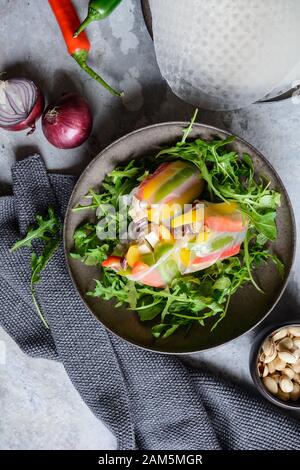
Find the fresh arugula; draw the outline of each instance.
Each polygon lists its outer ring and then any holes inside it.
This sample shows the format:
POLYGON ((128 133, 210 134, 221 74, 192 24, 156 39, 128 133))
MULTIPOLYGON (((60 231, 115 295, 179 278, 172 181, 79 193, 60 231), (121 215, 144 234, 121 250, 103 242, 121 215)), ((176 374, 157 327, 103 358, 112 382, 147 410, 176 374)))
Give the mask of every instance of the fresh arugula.
POLYGON ((32 242, 37 239, 41 240, 48 241, 51 237, 57 230, 57 226, 59 225, 59 221, 52 207, 50 207, 46 216, 44 217, 40 215, 36 215, 36 224, 32 227, 30 227, 27 233, 24 238, 18 241, 14 244, 10 250, 12 252, 24 247, 32 247, 32 242))
MULTIPOLYGON (((93 297, 100 297, 106 300, 116 299, 116 308, 125 305, 137 312, 141 321, 148 321, 160 317, 160 322, 151 329, 154 336, 166 338, 181 326, 189 327, 193 322, 203 326, 206 319, 213 317, 217 318, 212 326, 212 331, 226 315, 230 299, 241 286, 250 281, 249 267, 243 261, 243 249, 240 257, 236 256, 217 262, 205 270, 192 274, 179 277, 173 280, 170 286, 163 289, 155 288, 130 281, 111 270, 104 269, 100 280, 96 280, 96 286, 94 290, 86 294, 93 297)), ((250 249, 248 256, 248 261, 250 268, 254 269, 263 263, 274 257, 282 273, 282 265, 277 257, 255 244, 250 249)))
POLYGON ((181 141, 171 148, 167 148, 160 151, 157 156, 158 160, 174 159, 178 160, 182 159, 191 162, 200 170, 202 177, 207 182, 207 188, 212 200, 216 201, 220 200, 230 202, 234 201, 238 203, 242 211, 246 213, 249 218, 251 223, 251 227, 255 229, 256 233, 264 235, 269 240, 275 240, 277 236, 276 222, 275 221, 277 208, 280 204, 280 194, 274 190, 270 188, 270 184, 265 182, 262 177, 258 178, 254 178, 253 164, 249 155, 244 153, 241 159, 236 152, 228 151, 227 146, 234 140, 234 136, 223 140, 209 142, 198 139, 192 142, 181 141))
POLYGON ((25 247, 32 248, 32 242, 38 240, 44 243, 39 255, 34 251, 32 252, 31 261, 31 273, 30 288, 33 301, 38 314, 45 327, 50 328, 41 310, 36 294, 35 286, 40 282, 42 272, 46 267, 53 256, 60 242, 61 225, 60 221, 53 208, 49 207, 46 217, 39 215, 36 216, 36 222, 34 226, 29 228, 28 232, 23 239, 16 242, 10 250, 12 252, 25 247))
POLYGON ((99 245, 99 241, 96 230, 96 224, 86 223, 76 229, 74 236, 74 251, 69 254, 74 259, 80 260, 87 265, 100 265, 102 261, 106 258, 111 248, 111 244, 106 242, 99 245))
POLYGON ((89 209, 95 211, 95 218, 105 216, 107 230, 111 222, 119 226, 123 222, 118 211, 113 215, 106 211, 105 204, 112 204, 118 209, 119 198, 131 192, 133 188, 158 166, 156 162, 179 159, 189 161, 198 168, 207 184, 206 193, 203 198, 216 202, 237 202, 242 212, 248 217, 249 223, 247 235, 239 255, 217 262, 205 270, 188 275, 179 276, 166 288, 155 288, 131 281, 109 269, 101 268, 100 264, 108 253, 116 252, 119 241, 108 238, 99 240, 95 223, 86 223, 76 229, 74 236, 74 249, 71 256, 87 264, 98 264, 100 271, 100 279, 96 280, 95 290, 86 295, 116 301, 116 307, 123 305, 137 312, 141 321, 155 321, 152 331, 153 336, 165 338, 171 335, 180 327, 188 329, 195 323, 203 326, 209 317, 213 319, 212 331, 226 315, 231 298, 241 286, 250 282, 262 292, 254 278, 253 271, 260 265, 271 260, 276 266, 281 276, 284 272, 284 266, 270 248, 268 243, 277 237, 276 220, 276 211, 280 203, 280 194, 269 187, 270 183, 263 178, 255 175, 251 157, 246 153, 240 156, 229 147, 235 137, 207 141, 199 139, 188 141, 197 114, 196 111, 189 126, 183 130, 183 138, 172 147, 162 149, 155 158, 132 160, 128 165, 118 167, 105 177, 100 194, 91 189, 86 196, 87 204, 74 207, 74 212, 89 209))
POLYGON ((138 161, 132 160, 125 166, 118 166, 106 176, 102 184, 102 192, 98 195, 92 188, 84 197, 88 202, 88 204, 80 204, 73 208, 73 212, 78 212, 83 210, 92 209, 99 212, 99 210, 105 211, 105 204, 113 205, 118 210, 119 201, 121 196, 129 194, 136 185, 148 176, 151 166, 153 166, 153 159, 147 162, 147 169, 144 161, 138 161))

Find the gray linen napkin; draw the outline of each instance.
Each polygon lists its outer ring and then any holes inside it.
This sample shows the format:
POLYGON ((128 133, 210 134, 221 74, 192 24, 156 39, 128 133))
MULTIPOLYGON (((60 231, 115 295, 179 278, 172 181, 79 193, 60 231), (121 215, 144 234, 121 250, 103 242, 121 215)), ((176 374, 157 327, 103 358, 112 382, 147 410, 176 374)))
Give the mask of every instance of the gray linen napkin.
POLYGON ((0 323, 17 342, 24 351, 33 356, 41 356, 61 361, 75 386, 88 406, 116 435, 119 449, 187 449, 300 449, 300 425, 270 404, 232 384, 228 384, 206 372, 185 367, 177 357, 157 354, 142 350, 124 342, 108 332, 87 312, 72 284, 66 269, 62 245, 58 250, 43 275, 43 280, 37 287, 39 300, 50 326, 50 331, 45 329, 33 307, 29 290, 30 266, 30 253, 26 248, 10 255, 9 247, 26 232, 27 226, 33 222, 36 214, 45 212, 49 205, 55 205, 62 218, 75 181, 74 177, 58 175, 48 175, 43 162, 38 155, 16 163, 13 168, 13 196, 0 197, 0 323))

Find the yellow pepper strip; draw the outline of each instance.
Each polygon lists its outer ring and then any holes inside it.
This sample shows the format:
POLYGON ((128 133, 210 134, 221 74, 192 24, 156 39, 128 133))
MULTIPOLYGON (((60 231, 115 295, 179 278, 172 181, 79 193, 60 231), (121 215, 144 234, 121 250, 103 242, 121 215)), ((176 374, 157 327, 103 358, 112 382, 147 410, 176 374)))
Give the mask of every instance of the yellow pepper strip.
POLYGON ((186 225, 192 225, 190 224, 196 225, 196 224, 200 226, 203 224, 204 220, 204 207, 197 207, 197 209, 192 209, 189 211, 178 216, 173 219, 172 218, 171 224, 172 228, 175 228, 186 225))
POLYGON ((189 249, 187 248, 182 248, 180 251, 180 259, 184 266, 187 267, 189 266, 191 253, 189 249))
POLYGON ((126 260, 128 264, 131 268, 135 265, 136 262, 140 260, 141 255, 139 250, 138 245, 132 244, 129 248, 126 255, 126 260))

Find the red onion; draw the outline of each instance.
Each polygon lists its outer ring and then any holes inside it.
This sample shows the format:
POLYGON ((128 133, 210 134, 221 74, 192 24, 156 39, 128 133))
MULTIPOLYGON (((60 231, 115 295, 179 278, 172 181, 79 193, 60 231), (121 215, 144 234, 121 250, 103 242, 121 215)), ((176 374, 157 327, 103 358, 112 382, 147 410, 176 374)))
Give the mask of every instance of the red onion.
POLYGON ((42 120, 42 128, 45 136, 51 144, 58 148, 65 149, 71 149, 79 146, 85 142, 91 133, 93 121, 91 112, 88 103, 78 94, 74 93, 70 93, 62 96, 54 105, 50 105, 44 112, 42 120))
POLYGON ((40 90, 33 81, 23 78, 16 78, 4 81, 0 80, 0 127, 6 130, 17 131, 23 130, 27 128, 31 128, 30 135, 35 129, 35 122, 42 114, 44 107, 44 98, 40 90))

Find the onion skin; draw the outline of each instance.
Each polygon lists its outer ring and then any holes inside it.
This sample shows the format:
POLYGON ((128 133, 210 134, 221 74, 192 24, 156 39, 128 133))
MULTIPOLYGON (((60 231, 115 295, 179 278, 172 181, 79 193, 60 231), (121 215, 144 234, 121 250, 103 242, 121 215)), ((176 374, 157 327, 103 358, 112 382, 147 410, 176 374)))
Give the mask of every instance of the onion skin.
POLYGON ((41 116, 45 107, 45 102, 43 94, 40 88, 32 81, 37 91, 37 96, 36 101, 30 113, 26 119, 19 122, 13 125, 0 125, 1 129, 9 131, 21 131, 29 128, 31 129, 28 133, 28 135, 33 133, 36 127, 35 123, 41 116))
POLYGON ((42 118, 42 129, 45 136, 50 143, 57 148, 64 149, 72 149, 80 146, 87 140, 91 133, 93 122, 92 114, 88 104, 82 96, 76 93, 68 93, 59 98, 57 102, 47 107, 42 118))
POLYGON ((39 95, 35 105, 34 106, 31 112, 27 118, 27 119, 13 126, 8 126, 2 127, 2 129, 12 131, 21 131, 26 129, 31 128, 31 130, 28 134, 28 135, 34 132, 36 127, 35 123, 41 116, 43 112, 45 105, 45 100, 39 89, 39 95))

